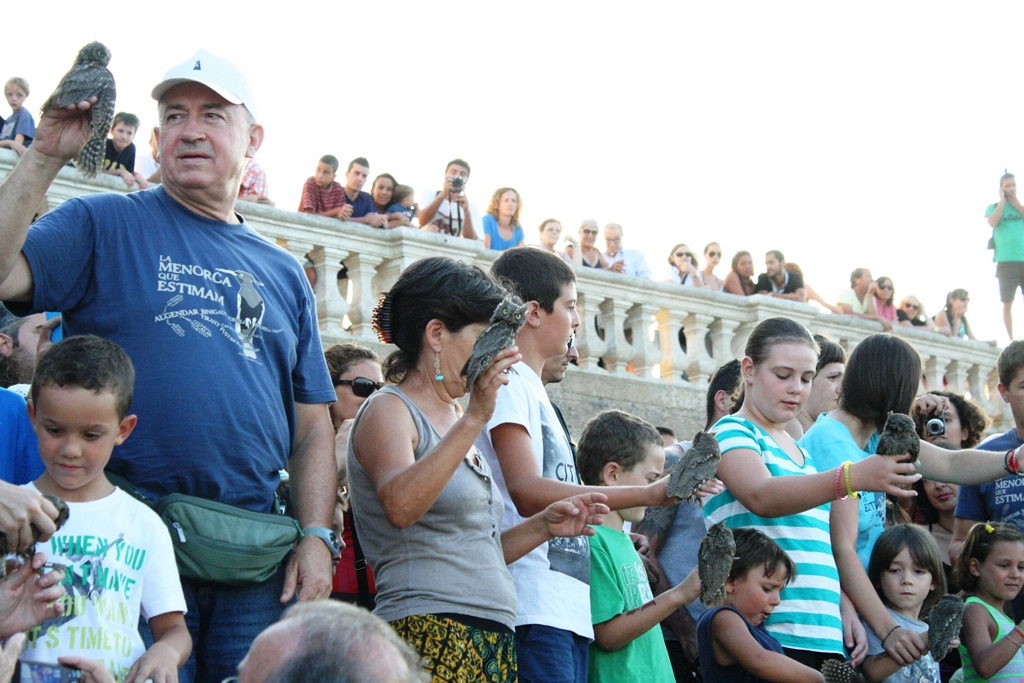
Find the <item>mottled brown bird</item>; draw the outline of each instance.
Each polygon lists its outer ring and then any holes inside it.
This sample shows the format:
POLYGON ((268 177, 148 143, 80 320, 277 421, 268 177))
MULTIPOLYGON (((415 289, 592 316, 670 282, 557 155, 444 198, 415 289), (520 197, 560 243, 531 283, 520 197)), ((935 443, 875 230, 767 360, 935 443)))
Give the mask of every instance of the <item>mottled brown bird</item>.
POLYGON ((466 388, 472 388, 478 378, 490 365, 497 354, 502 350, 514 345, 517 334, 525 322, 528 305, 510 297, 504 299, 494 310, 488 326, 476 340, 470 356, 461 372, 466 379, 466 388))
POLYGON ((880 455, 897 455, 910 454, 910 462, 916 462, 920 449, 920 441, 916 431, 914 421, 907 415, 900 413, 890 412, 887 418, 877 446, 876 453, 880 455))
POLYGON ((716 475, 722 457, 717 439, 709 433, 700 432, 694 437, 693 445, 671 469, 667 492, 678 501, 697 502, 703 505, 698 493, 701 486, 716 475))
POLYGON ((965 606, 964 601, 959 596, 952 594, 946 594, 931 609, 929 613, 929 629, 928 633, 929 649, 933 659, 938 662, 944 658, 951 648, 952 641, 959 637, 965 606))
POLYGON ((95 97, 96 101, 85 114, 90 120, 91 137, 73 163, 86 178, 94 178, 102 168, 105 154, 107 136, 111 128, 115 112, 116 86, 113 76, 107 68, 111 57, 109 49, 101 43, 93 41, 82 48, 70 70, 61 80, 53 94, 46 100, 41 109, 43 114, 54 108, 62 108, 95 97))
POLYGON ((864 683, 864 679, 853 667, 846 663, 837 659, 831 659, 825 661, 822 667, 822 673, 824 677, 825 683, 864 683))
POLYGON ((736 551, 736 544, 731 530, 722 521, 710 528, 700 544, 698 552, 698 574, 701 585, 701 602, 706 606, 710 607, 724 604, 726 595, 725 587, 736 551))

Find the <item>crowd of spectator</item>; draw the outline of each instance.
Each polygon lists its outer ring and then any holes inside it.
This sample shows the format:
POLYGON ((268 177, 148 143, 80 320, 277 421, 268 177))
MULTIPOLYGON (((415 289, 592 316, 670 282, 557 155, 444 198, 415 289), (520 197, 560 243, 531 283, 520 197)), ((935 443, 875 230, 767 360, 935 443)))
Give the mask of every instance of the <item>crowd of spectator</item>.
MULTIPOLYGON (((0 526, 7 549, 20 554, 0 581, 0 682, 9 680, 16 664, 74 667, 92 681, 395 681, 820 681, 827 660, 848 660, 874 680, 946 682, 955 664, 930 658, 924 614, 946 590, 946 573, 970 595, 961 650, 968 675, 1020 674, 1024 661, 1001 612, 1020 612, 1020 583, 995 587, 1007 557, 1024 572, 1024 537, 1011 525, 1024 515, 1017 487, 1024 436, 1024 342, 1013 342, 999 355, 999 392, 1013 414, 1015 428, 974 449, 989 423, 978 407, 955 392, 918 394, 921 357, 898 335, 872 334, 851 352, 786 317, 763 320, 750 333, 742 359, 723 364, 708 385, 705 429, 691 443, 620 410, 593 414, 576 441, 547 393, 577 358, 577 267, 690 287, 819 303, 834 313, 972 339, 965 289, 952 290, 933 319, 913 296, 896 305, 893 281, 858 267, 833 303, 820 296, 780 250, 768 251, 758 277, 749 251, 736 252, 724 280, 714 273, 724 254, 714 241, 699 252, 675 244, 659 279, 619 224, 586 220, 571 238, 555 218, 539 225, 539 247, 525 247, 521 196, 511 186, 496 189, 482 218, 466 194, 470 163, 449 161, 441 189, 420 195, 385 172, 365 191, 370 162, 355 157, 338 183, 339 159, 325 154, 304 186, 298 210, 382 229, 408 226, 480 241, 500 253, 489 271, 439 255, 410 264, 373 312, 373 330, 394 349, 384 360, 356 343, 321 349, 313 294, 294 258, 258 236, 234 210, 236 200, 270 203, 266 173, 253 159, 264 137, 247 83, 238 67, 202 50, 168 72, 153 91, 161 122, 151 141, 152 167, 135 170, 137 117, 119 112, 109 134, 106 171, 147 192, 96 195, 68 202, 31 223, 51 181, 91 136, 88 100, 28 128, 21 113, 29 84, 13 78, 4 90, 12 109, 9 147, 26 157, 0 188, 0 296, 14 314, 0 321, 0 385, 25 391, 0 390, 4 444, 0 473, 0 526), (735 550, 725 557, 724 605, 702 605, 696 557, 704 529, 720 523, 734 530, 735 550), (526 322, 469 386, 462 373, 499 303, 519 297, 526 322), (716 475, 684 502, 670 497, 666 468, 707 442, 723 455, 716 475), (892 412, 917 418, 903 455, 875 455, 881 432, 892 412), (323 602, 328 596, 375 611, 323 602)), ((1019 207, 1007 187, 994 226, 1019 207)))

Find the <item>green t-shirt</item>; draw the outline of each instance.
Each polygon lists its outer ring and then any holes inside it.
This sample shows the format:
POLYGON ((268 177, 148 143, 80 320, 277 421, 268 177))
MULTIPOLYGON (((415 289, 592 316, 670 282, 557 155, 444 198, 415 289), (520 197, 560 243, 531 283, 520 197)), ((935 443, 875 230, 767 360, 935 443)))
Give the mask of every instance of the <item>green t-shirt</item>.
MULTIPOLYGON (((594 624, 602 623, 630 610, 640 607, 653 599, 646 572, 628 534, 601 526, 596 526, 596 535, 590 538, 591 555, 590 580, 592 620, 594 624)), ((594 642, 589 646, 588 661, 588 683, 674 683, 675 679, 660 628, 655 625, 642 635, 614 652, 604 652, 594 642)))
MULTIPOLYGON (((1008 202, 1004 207, 1000 220, 993 232, 993 236, 995 244, 994 257, 994 262, 1024 262, 1024 217, 1008 202)), ((994 212, 997 204, 990 204, 985 213, 986 218, 994 212)))

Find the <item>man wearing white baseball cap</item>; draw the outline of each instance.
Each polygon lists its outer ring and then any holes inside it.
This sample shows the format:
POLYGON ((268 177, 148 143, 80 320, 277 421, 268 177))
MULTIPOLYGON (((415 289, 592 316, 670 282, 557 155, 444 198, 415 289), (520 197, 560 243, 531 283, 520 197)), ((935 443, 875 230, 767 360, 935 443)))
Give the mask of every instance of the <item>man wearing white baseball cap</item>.
MULTIPOLYGON (((159 110, 158 140, 163 186, 130 194, 99 194, 68 201, 27 228, 55 175, 83 148, 90 135, 87 101, 43 113, 33 145, 0 188, 0 296, 14 312, 62 311, 67 335, 93 333, 117 341, 130 355, 138 373, 132 410, 140 419, 134 437, 115 451, 108 467, 156 502, 174 492, 226 504, 243 511, 226 525, 241 538, 248 531, 257 539, 270 521, 244 512, 271 513, 280 469, 289 469, 294 508, 303 533, 285 562, 262 560, 255 550, 245 558, 259 565, 246 577, 230 561, 218 571, 219 558, 183 572, 182 582, 188 606, 186 618, 195 646, 179 680, 217 682, 233 674, 255 636, 279 617, 284 603, 326 598, 330 591, 331 559, 340 547, 330 527, 336 488, 333 433, 327 406, 335 397, 321 349, 315 301, 299 263, 289 253, 257 235, 233 209, 243 168, 264 139, 250 88, 238 66, 204 50, 169 71, 153 91, 159 110)), ((177 527, 178 558, 197 546, 196 536, 177 527)))

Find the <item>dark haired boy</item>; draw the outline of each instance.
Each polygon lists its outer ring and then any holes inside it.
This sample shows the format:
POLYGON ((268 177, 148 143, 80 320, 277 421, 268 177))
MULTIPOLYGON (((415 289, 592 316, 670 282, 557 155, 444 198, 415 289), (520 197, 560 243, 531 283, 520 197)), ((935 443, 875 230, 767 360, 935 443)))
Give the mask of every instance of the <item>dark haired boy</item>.
MULTIPOLYGON (((594 683, 672 683, 675 678, 663 637, 657 625, 674 611, 697 600, 700 586, 696 571, 691 571, 684 580, 655 598, 652 594, 645 567, 629 536, 622 530, 625 520, 635 525, 644 518, 645 508, 641 506, 609 512, 590 540, 591 556, 590 586, 591 608, 595 639, 588 651, 589 682, 594 683)), ((661 478, 665 462, 665 452, 661 436, 653 426, 640 418, 612 409, 589 420, 582 433, 578 448, 578 464, 584 484, 608 487, 652 485, 661 478)))
MULTIPOLYGON (((1016 475, 1009 475, 993 482, 960 487, 952 538, 949 553, 954 563, 971 528, 976 522, 1002 522, 1014 525, 1024 533, 1024 478, 1016 475)), ((1024 341, 1016 340, 1007 345, 1000 354, 997 363, 999 381, 998 390, 1003 401, 1009 406, 1015 425, 1004 434, 979 444, 976 448, 980 450, 1007 452, 1024 444, 1024 341)), ((1024 595, 1018 594, 1013 603, 1017 620, 1024 616, 1024 595)))
POLYGON ((376 207, 370 194, 362 190, 370 172, 369 162, 364 157, 357 157, 351 161, 345 175, 346 183, 343 189, 348 203, 353 207, 348 220, 380 228, 387 228, 387 216, 376 213, 376 207))
POLYGON ((325 155, 318 160, 314 175, 307 179, 304 184, 298 211, 346 220, 352 215, 353 209, 352 204, 348 203, 345 191, 339 183, 335 181, 336 175, 339 165, 338 159, 332 155, 325 155))
MULTIPOLYGON (((522 358, 508 384, 499 390, 495 411, 476 443, 488 461, 505 501, 504 528, 511 527, 554 502, 579 493, 597 490, 607 494, 610 509, 660 504, 666 499, 666 484, 611 488, 582 487, 569 443, 540 380, 547 359, 564 356, 571 332, 581 323, 576 310, 575 273, 560 257, 531 247, 518 247, 503 252, 492 266, 491 273, 528 303, 527 319, 516 340, 522 358)), ((520 680, 525 683, 533 681, 582 683, 587 677, 587 647, 593 636, 589 593, 590 547, 585 536, 568 539, 553 539, 509 566, 518 594, 517 635, 520 680)))
POLYGON ((103 173, 120 176, 130 190, 138 183, 139 189, 148 189, 148 180, 135 170, 136 149, 133 140, 140 124, 138 117, 133 114, 118 111, 115 116, 106 145, 105 156, 103 164, 103 173))
POLYGON ((53 345, 39 361, 30 391, 29 415, 38 438, 45 472, 26 488, 59 497, 69 505, 70 519, 48 542, 36 544, 37 552, 66 567, 63 616, 31 630, 22 660, 53 664, 68 656, 100 661, 117 681, 132 675, 134 680, 172 680, 191 652, 191 640, 184 620, 185 602, 167 528, 153 511, 113 485, 103 472, 115 447, 121 445, 133 431, 138 417, 128 414, 133 393, 134 369, 128 356, 117 344, 93 335, 71 337, 53 345), (139 613, 146 617, 155 641, 147 651, 138 632, 139 613))
POLYGON ((698 621, 698 640, 703 676, 706 681, 735 681, 791 683, 819 683, 825 680, 821 673, 786 656, 780 643, 764 629, 763 622, 780 602, 779 592, 795 577, 796 567, 784 550, 774 540, 752 527, 733 530, 736 549, 730 573, 725 585, 726 595, 725 606, 709 609, 698 621))

